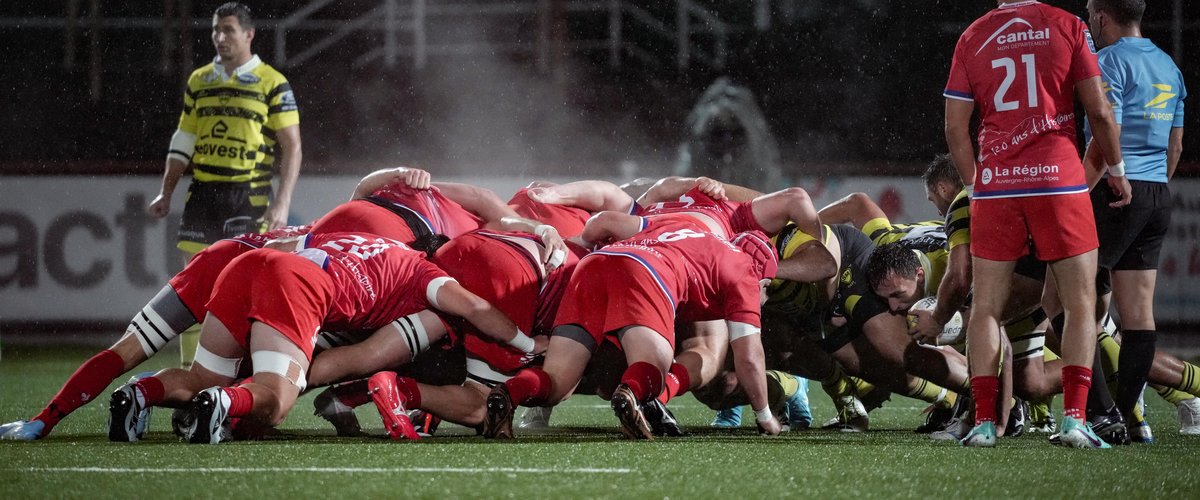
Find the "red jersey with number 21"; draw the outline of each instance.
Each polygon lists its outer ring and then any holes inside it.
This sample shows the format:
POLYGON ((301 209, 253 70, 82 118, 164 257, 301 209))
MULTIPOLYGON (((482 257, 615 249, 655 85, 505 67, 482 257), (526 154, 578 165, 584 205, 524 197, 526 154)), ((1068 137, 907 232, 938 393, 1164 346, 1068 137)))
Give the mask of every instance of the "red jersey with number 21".
POLYGON ((978 135, 979 154, 974 189, 976 199, 1077 193, 1088 191, 1076 144, 1076 118, 1074 112, 1074 88, 1077 82, 1101 75, 1090 34, 1081 19, 1062 10, 1032 0, 1001 5, 974 22, 958 40, 944 94, 946 98, 974 102, 982 117, 978 135))

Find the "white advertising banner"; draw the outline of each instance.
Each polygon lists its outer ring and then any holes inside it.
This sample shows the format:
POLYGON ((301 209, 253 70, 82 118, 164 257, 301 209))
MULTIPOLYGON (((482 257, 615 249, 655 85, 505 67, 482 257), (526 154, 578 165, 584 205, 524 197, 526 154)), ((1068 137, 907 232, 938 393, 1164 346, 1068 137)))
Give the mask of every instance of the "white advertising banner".
MULTIPOLYGON (((127 321, 165 284, 179 267, 174 235, 187 182, 182 183, 175 197, 171 216, 160 221, 145 214, 145 206, 158 191, 158 177, 0 177, 0 323, 51 321, 127 321)), ((1189 286, 1200 279, 1200 181, 1182 180, 1171 183, 1176 202, 1171 229, 1162 252, 1156 299, 1156 318, 1163 323, 1200 323, 1200 294, 1189 286)), ((820 207, 856 190, 869 194, 897 223, 937 218, 936 210, 927 202, 920 179, 889 177, 835 177, 801 182, 820 207)), ((358 179, 351 177, 310 177, 301 177, 291 208, 290 220, 294 223, 309 222, 349 197, 358 179)), ((529 180, 493 177, 477 177, 452 180, 487 186, 506 199, 529 180)))

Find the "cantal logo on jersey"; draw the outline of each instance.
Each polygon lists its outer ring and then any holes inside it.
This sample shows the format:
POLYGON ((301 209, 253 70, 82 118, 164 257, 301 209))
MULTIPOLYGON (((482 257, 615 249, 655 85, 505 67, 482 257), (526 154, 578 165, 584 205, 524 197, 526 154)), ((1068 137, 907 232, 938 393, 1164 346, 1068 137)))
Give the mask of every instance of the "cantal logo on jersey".
POLYGON ((1163 84, 1151 84, 1154 88, 1160 91, 1158 95, 1150 101, 1143 107, 1147 108, 1160 109, 1165 109, 1170 100, 1178 94, 1172 92, 1173 89, 1171 85, 1163 84))
POLYGON ((1050 37, 1050 29, 1034 30, 1032 24, 1021 18, 1017 17, 1010 20, 992 34, 980 47, 976 52, 976 56, 994 40, 1000 45, 1036 40, 1048 40, 1050 37), (1021 24, 1029 28, 1025 30, 1006 34, 1001 34, 1015 24, 1021 24))

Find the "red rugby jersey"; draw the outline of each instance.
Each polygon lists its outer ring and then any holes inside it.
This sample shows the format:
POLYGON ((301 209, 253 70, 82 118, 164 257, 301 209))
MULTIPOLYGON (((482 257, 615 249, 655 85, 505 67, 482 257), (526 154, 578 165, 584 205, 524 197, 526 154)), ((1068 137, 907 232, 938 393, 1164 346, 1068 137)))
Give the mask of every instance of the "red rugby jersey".
POLYGON ((958 40, 944 94, 946 98, 974 102, 982 118, 978 133, 979 152, 974 188, 976 198, 1047 195, 1085 192, 1087 187, 1076 144, 1076 117, 1074 113, 1074 87, 1080 81, 1100 75, 1092 39, 1083 21, 1065 11, 1033 0, 1002 5, 972 23, 958 40))

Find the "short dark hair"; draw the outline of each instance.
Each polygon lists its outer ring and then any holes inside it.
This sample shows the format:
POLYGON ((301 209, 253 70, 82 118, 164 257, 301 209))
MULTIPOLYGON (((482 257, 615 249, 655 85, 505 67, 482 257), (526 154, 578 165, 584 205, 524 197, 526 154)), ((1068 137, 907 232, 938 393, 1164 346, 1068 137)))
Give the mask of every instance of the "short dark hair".
POLYGON ((1145 8, 1145 0, 1094 0, 1094 6, 1097 11, 1102 11, 1113 17, 1114 21, 1123 26, 1127 26, 1141 22, 1145 8))
POLYGON ((909 279, 915 279, 917 270, 921 265, 914 251, 899 242, 895 242, 878 247, 870 255, 865 270, 868 283, 872 290, 878 287, 889 275, 893 273, 902 278, 909 279))
POLYGON ((244 4, 237 2, 228 2, 219 6, 216 10, 214 14, 218 19, 230 16, 237 17, 239 24, 243 30, 254 29, 254 22, 250 8, 244 4))
POLYGON ((948 182, 956 186, 962 187, 962 180, 949 154, 939 154, 928 164, 922 175, 922 177, 927 187, 934 187, 939 182, 948 182))

